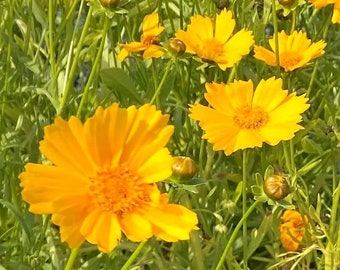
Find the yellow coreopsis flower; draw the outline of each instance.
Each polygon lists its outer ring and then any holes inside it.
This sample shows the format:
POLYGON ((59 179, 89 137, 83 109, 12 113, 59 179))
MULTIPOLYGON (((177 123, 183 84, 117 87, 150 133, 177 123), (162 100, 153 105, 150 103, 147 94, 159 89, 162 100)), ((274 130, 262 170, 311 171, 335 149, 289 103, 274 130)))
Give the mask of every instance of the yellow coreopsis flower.
MULTIPOLYGON (((326 43, 322 40, 315 43, 311 43, 311 40, 307 38, 306 32, 298 31, 300 32, 294 31, 291 35, 287 35, 283 30, 278 35, 279 57, 279 63, 281 67, 283 67, 286 72, 295 70, 295 69, 306 66, 312 59, 319 57, 324 54, 324 50, 326 43)), ((254 57, 265 62, 267 64, 272 66, 276 65, 276 53, 275 39, 273 38, 269 40, 269 44, 273 51, 267 49, 263 47, 255 45, 254 49, 255 54, 254 57)))
POLYGON ((159 35, 164 31, 164 27, 159 25, 159 17, 158 13, 154 13, 146 16, 143 21, 142 26, 143 33, 141 36, 141 42, 133 42, 126 44, 118 44, 122 48, 118 55, 118 60, 123 61, 130 53, 139 52, 143 52, 143 58, 146 59, 153 58, 157 58, 161 57, 164 53, 161 46, 158 45, 159 41, 159 35))
POLYGON ((334 4, 334 6, 332 18, 332 23, 340 23, 340 0, 309 0, 309 2, 313 4, 315 8, 319 9, 326 6, 326 5, 333 4, 334 4))
POLYGON ((211 18, 198 15, 191 18, 191 24, 188 26, 186 31, 180 30, 176 33, 176 37, 184 42, 186 46, 186 52, 198 55, 201 59, 215 62, 222 70, 226 70, 227 67, 231 67, 241 59, 245 55, 249 53, 250 48, 254 42, 252 34, 252 31, 247 31, 244 29, 234 34, 233 33, 235 26, 235 21, 232 17, 232 12, 225 9, 217 15, 215 20, 211 18))
POLYGON ((173 132, 173 126, 167 125, 168 115, 162 115, 153 105, 147 104, 138 109, 134 106, 124 109, 114 104, 106 109, 99 107, 93 116, 83 124, 78 118, 72 117, 67 121, 58 117, 52 125, 45 127, 44 138, 40 143, 40 150, 53 165, 28 163, 25 167, 25 172, 20 174, 23 199, 30 204, 30 211, 37 214, 52 214, 52 222, 60 227, 61 240, 67 242, 70 247, 79 247, 85 240, 96 245, 102 252, 108 252, 115 248, 123 232, 130 241, 144 241, 154 235, 166 241, 174 241, 188 239, 190 230, 197 229, 197 215, 183 206, 168 203, 167 194, 161 194, 156 183, 169 177, 172 173, 173 160, 165 146, 173 132))
POLYGON ((282 244, 286 251, 297 251, 300 247, 300 245, 304 237, 305 231, 305 225, 308 225, 308 220, 307 216, 302 216, 298 211, 294 210, 286 210, 281 218, 282 223, 279 228, 280 230, 280 240, 282 244))
POLYGON ((303 129, 298 123, 302 120, 301 113, 309 108, 308 100, 304 95, 296 97, 296 93, 288 94, 288 91, 282 89, 282 80, 273 77, 267 80, 261 80, 254 93, 252 81, 236 81, 230 84, 208 83, 206 85, 207 92, 205 97, 210 106, 204 106, 199 104, 191 105, 189 116, 193 119, 199 120, 199 124, 205 133, 202 137, 212 143, 214 151, 223 150, 228 155, 240 149, 251 148, 258 146, 262 146, 263 142, 273 145, 277 144, 282 140, 290 140, 298 130, 303 129))

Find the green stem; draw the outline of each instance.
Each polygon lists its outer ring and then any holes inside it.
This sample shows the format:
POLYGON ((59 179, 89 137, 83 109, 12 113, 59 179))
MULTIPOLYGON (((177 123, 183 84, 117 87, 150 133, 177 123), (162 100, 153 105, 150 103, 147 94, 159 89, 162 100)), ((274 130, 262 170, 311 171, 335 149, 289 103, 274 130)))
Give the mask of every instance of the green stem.
POLYGON ((296 11, 295 9, 291 11, 292 15, 292 19, 291 22, 292 20, 291 31, 290 30, 291 34, 294 32, 296 25, 296 11))
POLYGON ((272 14, 273 18, 274 34, 275 47, 276 65, 276 74, 279 78, 280 76, 280 66, 279 49, 278 32, 278 22, 276 12, 276 0, 272 0, 272 14))
POLYGON ((73 265, 78 253, 79 249, 79 247, 75 248, 73 248, 69 257, 66 265, 64 270, 72 270, 73 265))
POLYGON ((56 73, 55 56, 55 50, 54 45, 55 37, 54 39, 55 24, 54 22, 55 18, 54 7, 55 1, 53 0, 49 0, 48 16, 49 26, 49 35, 48 33, 49 41, 49 57, 51 69, 51 76, 52 80, 55 80, 56 73))
POLYGON ((142 241, 142 243, 141 241, 135 250, 126 262, 121 269, 122 270, 128 270, 130 266, 137 257, 141 251, 144 246, 146 242, 147 241, 142 241))
POLYGON ((88 28, 89 28, 92 16, 92 6, 91 6, 88 11, 88 12, 85 23, 83 27, 81 35, 77 45, 76 51, 72 63, 69 75, 66 79, 67 80, 65 88, 61 102, 58 114, 60 115, 63 111, 69 95, 74 82, 75 73, 78 66, 80 53, 86 36, 88 28))
MULTIPOLYGON (((247 210, 247 152, 245 149, 243 152, 243 160, 242 179, 243 177, 242 184, 242 205, 243 203, 242 209, 242 213, 244 217, 247 210)), ((247 223, 247 219, 244 219, 243 226, 243 269, 247 270, 248 260, 247 247, 248 249, 247 240, 248 234, 247 223)))
POLYGON ((309 97, 310 96, 310 92, 311 92, 314 81, 316 77, 316 73, 318 68, 318 60, 316 60, 314 64, 313 70, 312 73, 308 87, 306 93, 306 97, 309 97))
POLYGON ((170 72, 173 61, 169 61, 167 64, 165 71, 165 73, 164 73, 160 83, 159 84, 150 102, 152 105, 158 96, 162 88, 169 73, 170 72))
POLYGON ((227 83, 229 83, 235 78, 236 72, 236 68, 237 70, 236 66, 238 65, 234 65, 232 69, 229 74, 228 78, 227 83))
POLYGON ((332 205, 330 219, 330 236, 334 243, 336 243, 338 235, 336 232, 337 212, 339 203, 340 195, 340 183, 337 179, 336 174, 336 163, 335 156, 333 148, 331 149, 332 153, 333 163, 332 168, 333 188, 333 192, 332 205))
POLYGON ((174 24, 174 20, 175 21, 173 17, 172 19, 172 13, 169 6, 169 1, 165 1, 165 5, 167 16, 168 20, 169 19, 172 32, 174 33, 176 32, 176 28, 174 24))
POLYGON ((213 151, 212 146, 211 144, 208 144, 206 148, 207 150, 207 158, 205 166, 203 173, 204 180, 205 179, 209 179, 210 177, 210 173, 214 160, 215 151, 213 151))
POLYGON ((33 14, 33 0, 30 0, 28 6, 28 17, 27 22, 28 20, 27 26, 27 30, 25 34, 24 43, 24 50, 28 55, 29 46, 31 35, 32 24, 33 14))
POLYGON ((107 32, 110 26, 110 21, 105 15, 105 21, 103 29, 101 42, 94 62, 88 79, 87 83, 86 83, 81 101, 77 111, 77 117, 80 117, 83 109, 84 105, 88 98, 89 92, 91 86, 97 70, 97 68, 100 64, 102 58, 102 54, 105 43, 106 37, 107 32))
POLYGON ((257 206, 260 202, 261 201, 255 201, 247 210, 246 214, 245 212, 244 214, 239 222, 235 228, 227 244, 219 261, 215 269, 216 270, 220 270, 222 267, 224 263, 226 257, 230 249, 236 238, 238 233, 244 222, 257 206))
POLYGON ((245 15, 246 5, 246 1, 242 1, 242 6, 241 21, 241 27, 244 27, 245 25, 245 15))
MULTIPOLYGON (((193 269, 200 270, 205 270, 204 254, 203 254, 200 236, 200 233, 197 231, 192 231, 190 234, 190 242, 193 253, 193 269)), ((182 204, 187 207, 187 208, 192 209, 192 205, 188 195, 187 193, 184 193, 181 198, 182 204)))
POLYGON ((199 270, 205 270, 204 256, 202 250, 201 241, 200 236, 198 231, 192 231, 190 234, 190 241, 192 249, 194 256, 193 258, 194 262, 194 269, 199 270))
POLYGON ((289 153, 290 153, 289 149, 288 148, 287 142, 282 142, 284 152, 284 156, 286 161, 286 165, 289 173, 292 177, 293 173, 293 170, 291 162, 291 157, 289 153))

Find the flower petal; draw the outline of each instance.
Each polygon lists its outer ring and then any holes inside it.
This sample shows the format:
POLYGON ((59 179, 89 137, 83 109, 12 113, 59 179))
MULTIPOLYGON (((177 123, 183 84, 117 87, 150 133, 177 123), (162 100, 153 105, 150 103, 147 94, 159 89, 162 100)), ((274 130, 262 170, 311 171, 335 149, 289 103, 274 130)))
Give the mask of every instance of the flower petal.
POLYGON ((216 16, 215 31, 215 36, 214 34, 215 39, 223 44, 224 43, 229 39, 232 34, 233 31, 235 26, 235 20, 232 19, 232 12, 225 9, 221 11, 221 13, 216 16))
POLYGON ((145 219, 144 214, 142 213, 138 213, 132 212, 134 213, 128 213, 123 216, 119 221, 123 231, 129 240, 134 241, 144 241, 151 237, 153 235, 152 228, 152 227, 149 221, 145 219))

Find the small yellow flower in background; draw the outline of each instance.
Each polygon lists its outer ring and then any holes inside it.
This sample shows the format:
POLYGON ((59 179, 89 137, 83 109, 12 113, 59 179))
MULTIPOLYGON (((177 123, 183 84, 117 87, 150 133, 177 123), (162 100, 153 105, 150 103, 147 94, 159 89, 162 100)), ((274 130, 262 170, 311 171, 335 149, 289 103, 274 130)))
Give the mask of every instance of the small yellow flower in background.
POLYGON ((226 70, 227 67, 231 67, 239 61, 243 56, 248 54, 254 42, 252 34, 252 31, 246 31, 245 28, 233 35, 233 31, 235 27, 235 21, 232 17, 232 12, 225 9, 217 15, 215 21, 211 18, 198 15, 191 18, 191 24, 188 26, 186 31, 180 30, 176 33, 176 37, 184 42, 186 46, 186 52, 198 55, 201 59, 216 62, 222 70, 226 70))
POLYGON ((30 204, 30 211, 37 214, 52 214, 52 222, 60 227, 61 240, 67 242, 71 248, 80 246, 85 240, 98 246, 101 251, 108 252, 116 247, 123 234, 131 241, 144 241, 154 235, 166 241, 188 240, 190 231, 197 229, 197 218, 195 213, 180 205, 170 204, 166 194, 161 194, 156 183, 171 176, 173 160, 165 146, 173 132, 173 126, 167 125, 169 115, 162 115, 153 105, 147 104, 138 109, 134 106, 124 109, 114 104, 106 109, 99 107, 93 116, 83 124, 78 118, 72 117, 67 121, 58 117, 52 125, 45 127, 44 138, 40 143, 40 150, 53 165, 28 163, 25 167, 25 172, 20 174, 23 199, 30 204))
POLYGON ((236 81, 230 84, 208 83, 206 85, 207 92, 205 97, 211 107, 205 106, 199 104, 191 105, 189 116, 193 119, 201 121, 198 123, 205 132, 203 138, 208 140, 212 144, 215 151, 222 150, 228 155, 240 149, 251 148, 258 146, 262 146, 263 142, 273 145, 277 144, 282 140, 288 140, 294 137, 294 134, 303 127, 297 124, 302 120, 301 114, 309 107, 308 100, 304 95, 296 96, 296 93, 288 94, 288 90, 282 90, 282 80, 273 77, 266 80, 261 80, 254 93, 252 81, 236 81))
MULTIPOLYGON (((283 67, 286 72, 295 70, 295 69, 306 66, 310 61, 314 59, 323 55, 326 44, 323 40, 321 40, 315 43, 311 43, 311 40, 307 38, 306 33, 299 31, 300 32, 294 31, 291 35, 287 35, 283 30, 278 34, 279 52, 279 62, 281 67, 283 67)), ((268 41, 270 46, 273 51, 267 49, 263 47, 255 45, 254 50, 255 54, 254 57, 265 62, 267 64, 272 66, 276 66, 276 56, 275 39, 273 38, 268 41)))
POLYGON ((340 1, 338 0, 309 0, 309 2, 313 4, 316 9, 319 9, 326 6, 326 5, 333 4, 334 4, 334 6, 332 18, 332 23, 340 23, 340 1))
POLYGON ((304 237, 305 231, 305 225, 309 223, 307 216, 302 216, 298 211, 294 210, 286 210, 281 217, 282 223, 279 228, 280 230, 280 239, 283 246, 286 251, 297 251, 300 247, 300 245, 304 237))
POLYGON ((130 53, 139 52, 143 52, 143 58, 146 59, 153 58, 157 58, 161 57, 164 53, 161 46, 158 45, 159 41, 159 35, 164 31, 164 27, 159 25, 159 17, 158 13, 154 13, 146 16, 143 21, 142 26, 143 33, 141 36, 141 42, 133 42, 126 44, 118 44, 122 48, 118 55, 118 60, 123 61, 130 53))

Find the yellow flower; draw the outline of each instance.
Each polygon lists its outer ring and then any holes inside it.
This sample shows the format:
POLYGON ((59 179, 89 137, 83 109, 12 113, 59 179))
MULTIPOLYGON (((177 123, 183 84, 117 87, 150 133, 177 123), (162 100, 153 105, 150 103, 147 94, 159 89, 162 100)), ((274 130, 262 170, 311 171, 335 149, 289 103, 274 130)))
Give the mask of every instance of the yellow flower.
POLYGON ((282 222, 279 228, 280 230, 280 240, 282 244, 286 251, 296 251, 299 249, 305 233, 305 225, 309 223, 307 216, 302 216, 298 211, 294 210, 286 210, 281 218, 282 222))
POLYGON ((163 32, 164 28, 163 26, 159 26, 159 16, 156 12, 152 14, 148 15, 144 18, 142 25, 143 34, 141 36, 141 42, 133 42, 126 44, 118 44, 122 48, 118 55, 118 60, 123 61, 130 53, 143 51, 143 58, 146 59, 153 58, 157 58, 161 57, 164 53, 161 46, 158 45, 159 41, 159 35, 163 32))
POLYGON ((240 149, 251 148, 258 146, 262 146, 263 141, 273 146, 277 144, 282 140, 288 140, 293 138, 295 132, 303 128, 298 124, 302 119, 301 115, 310 105, 305 103, 309 100, 303 96, 296 96, 296 93, 288 94, 288 90, 282 90, 282 80, 273 77, 267 80, 261 80, 254 93, 252 81, 236 81, 230 84, 208 83, 206 85, 207 93, 204 95, 210 106, 192 105, 190 109, 192 119, 199 120, 200 127, 206 132, 202 137, 212 143, 214 151, 223 150, 228 155, 240 149))
MULTIPOLYGON (((311 40, 307 38, 306 33, 294 31, 292 35, 287 35, 283 30, 278 34, 279 54, 279 62, 280 66, 284 68, 285 71, 292 71, 298 68, 306 66, 308 62, 324 54, 324 50, 326 43, 322 40, 311 44, 311 40)), ((268 41, 273 51, 271 51, 263 47, 254 45, 254 49, 255 53, 254 57, 265 62, 267 64, 272 66, 276 66, 276 57, 275 52, 276 50, 274 37, 268 41)))
POLYGON ((108 252, 115 248, 123 232, 130 241, 144 241, 154 235, 166 241, 175 241, 189 238, 189 231, 196 229, 197 219, 196 214, 182 206, 168 203, 167 195, 160 193, 156 183, 172 175, 173 160, 165 146, 173 132, 173 126, 167 126, 168 115, 162 115, 154 106, 147 104, 138 109, 133 106, 126 109, 119 108, 117 103, 105 109, 99 106, 94 115, 83 124, 78 118, 72 117, 67 121, 58 117, 52 125, 45 127, 44 138, 40 143, 40 150, 53 165, 28 163, 25 167, 25 171, 20 175, 23 199, 30 204, 30 211, 37 214, 52 214, 52 222, 60 227, 61 240, 67 242, 71 248, 79 246, 86 240, 98 246, 101 251, 108 252))
POLYGON ((232 12, 225 9, 219 13, 214 21, 212 18, 205 17, 198 15, 191 18, 191 24, 187 26, 187 31, 180 30, 176 33, 176 37, 184 42, 186 46, 186 52, 197 55, 204 60, 216 62, 222 70, 226 70, 227 67, 231 67, 241 59, 241 57, 249 53, 250 48, 254 42, 251 31, 242 30, 233 35, 233 31, 235 26, 235 21, 232 17, 232 12))
POLYGON ((309 2, 313 4, 315 8, 319 9, 325 6, 330 4, 334 4, 334 8, 332 18, 332 23, 340 23, 340 1, 338 0, 309 0, 309 2))

